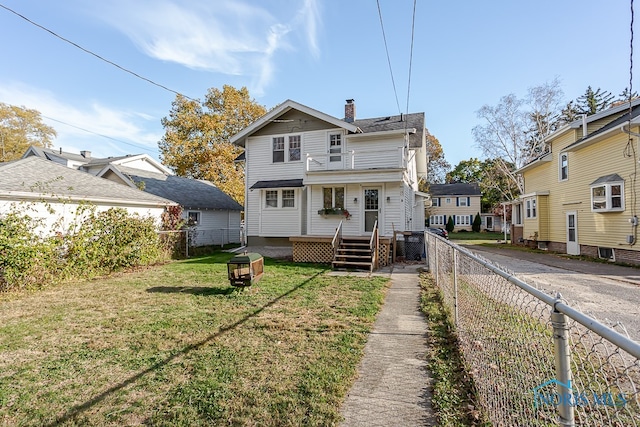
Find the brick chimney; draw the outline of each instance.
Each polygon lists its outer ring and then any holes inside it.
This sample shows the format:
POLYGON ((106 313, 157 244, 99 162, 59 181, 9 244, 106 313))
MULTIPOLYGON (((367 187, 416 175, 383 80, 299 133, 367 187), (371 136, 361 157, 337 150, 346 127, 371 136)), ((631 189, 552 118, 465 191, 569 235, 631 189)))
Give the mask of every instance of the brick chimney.
POLYGON ((356 115, 356 109, 354 101, 354 99, 348 99, 346 100, 345 109, 345 116, 344 121, 349 122, 347 123, 352 123, 355 121, 356 115))
POLYGON ((91 151, 80 151, 80 154, 85 158, 90 159, 91 157, 91 151))

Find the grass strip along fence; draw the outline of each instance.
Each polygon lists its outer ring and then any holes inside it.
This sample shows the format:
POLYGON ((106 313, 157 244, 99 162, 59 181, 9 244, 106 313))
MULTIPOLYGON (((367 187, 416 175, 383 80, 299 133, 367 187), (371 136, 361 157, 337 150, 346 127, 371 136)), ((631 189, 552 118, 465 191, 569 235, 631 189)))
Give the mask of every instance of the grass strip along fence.
POLYGON ((427 233, 425 237, 428 267, 450 312, 466 367, 476 388, 479 406, 493 425, 536 426, 640 426, 640 345, 604 325, 572 308, 562 300, 534 288, 456 244, 427 233))
POLYGON ((355 377, 366 339, 383 301, 388 279, 325 275, 326 266, 288 263, 265 259, 265 275, 259 283, 241 292, 227 284, 226 263, 232 255, 220 253, 212 256, 180 261, 147 270, 79 283, 70 282, 36 292, 5 295, 0 303, 0 425, 42 426, 71 425, 113 426, 146 424, 159 426, 262 425, 268 426, 333 425, 340 421, 339 407, 355 377))

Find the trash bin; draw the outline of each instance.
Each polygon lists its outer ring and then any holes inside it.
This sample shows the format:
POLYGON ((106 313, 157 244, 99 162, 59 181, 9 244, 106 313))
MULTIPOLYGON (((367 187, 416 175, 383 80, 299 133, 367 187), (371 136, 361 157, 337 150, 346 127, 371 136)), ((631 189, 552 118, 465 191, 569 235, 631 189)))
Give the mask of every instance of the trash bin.
POLYGON ((425 251, 424 248, 424 232, 420 231, 415 231, 410 234, 405 235, 405 256, 406 260, 415 260, 420 261, 422 258, 425 251))
POLYGON ((261 279, 264 272, 264 259, 259 253, 245 253, 240 255, 237 255, 227 262, 228 270, 228 278, 232 286, 245 287, 256 283, 261 279))

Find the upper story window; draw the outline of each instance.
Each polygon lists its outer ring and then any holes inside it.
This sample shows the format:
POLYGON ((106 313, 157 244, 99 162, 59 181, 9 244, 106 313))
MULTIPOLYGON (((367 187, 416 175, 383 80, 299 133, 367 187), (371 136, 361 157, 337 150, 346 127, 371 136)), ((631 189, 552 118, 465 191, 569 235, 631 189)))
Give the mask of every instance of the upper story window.
POLYGON ((301 135, 289 135, 287 136, 278 136, 272 138, 272 159, 273 163, 282 163, 286 161, 288 162, 301 161, 301 135))
POLYGON ((457 197, 457 206, 465 207, 470 206, 470 198, 468 197, 457 197))
POLYGON ((344 204, 345 192, 344 187, 324 187, 323 190, 323 208, 326 209, 335 208, 339 208, 344 209, 344 204))
MULTIPOLYGON (((329 134, 329 153, 342 153, 342 141, 341 134, 338 133, 334 134, 329 134)), ((342 161, 342 156, 340 155, 334 155, 329 157, 331 162, 342 161)))
POLYGON ((563 181, 568 179, 568 154, 566 153, 561 153, 559 159, 559 180, 563 181))
POLYGON ((619 211, 624 211, 624 183, 618 175, 611 175, 609 176, 600 178, 591 184, 591 193, 592 211, 596 212, 619 211))
POLYGON ((525 201, 525 210, 526 218, 536 218, 537 214, 536 209, 536 199, 534 198, 530 198, 525 201))
POLYGON ((450 204, 451 202, 451 198, 446 198, 445 201, 446 204, 450 204))
POLYGON ((289 137, 289 161, 297 161, 301 160, 301 135, 293 135, 289 137))
POLYGON ((432 205, 435 207, 439 207, 440 205, 440 198, 433 198, 432 201, 432 205))

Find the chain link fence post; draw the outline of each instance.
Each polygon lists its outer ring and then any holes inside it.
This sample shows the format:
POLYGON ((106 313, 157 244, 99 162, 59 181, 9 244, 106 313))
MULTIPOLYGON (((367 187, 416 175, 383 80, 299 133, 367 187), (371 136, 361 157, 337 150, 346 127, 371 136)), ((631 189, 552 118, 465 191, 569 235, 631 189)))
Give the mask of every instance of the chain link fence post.
MULTIPOLYGON (((553 338, 557 388, 559 417, 558 422, 560 426, 575 427, 575 417, 572 396, 572 392, 571 358, 569 336, 569 327, 566 315, 556 310, 555 305, 551 315, 551 324, 553 328, 553 338)), ((561 302, 561 296, 559 293, 556 298, 556 303, 561 302)))
POLYGON ((435 274, 435 283, 439 288, 439 271, 438 260, 439 256, 438 251, 438 240, 436 237, 434 240, 434 246, 435 274))
POLYGON ((458 251, 454 248, 452 252, 453 264, 453 302, 454 308, 454 325, 457 329, 458 325, 458 280, 457 276, 458 264, 458 251))

